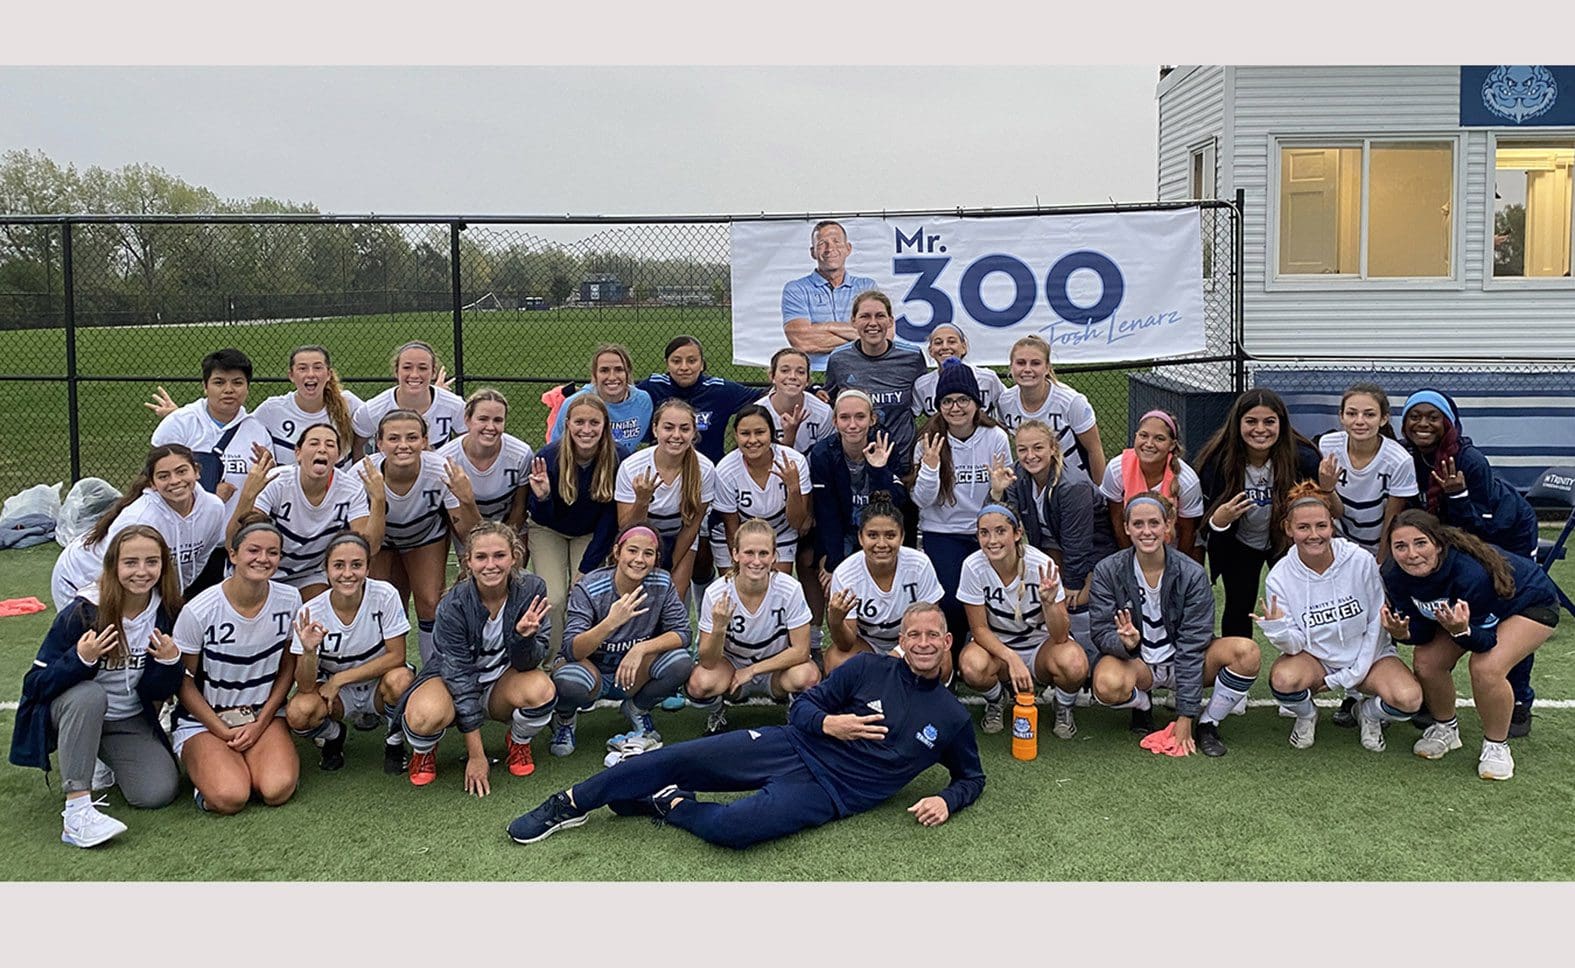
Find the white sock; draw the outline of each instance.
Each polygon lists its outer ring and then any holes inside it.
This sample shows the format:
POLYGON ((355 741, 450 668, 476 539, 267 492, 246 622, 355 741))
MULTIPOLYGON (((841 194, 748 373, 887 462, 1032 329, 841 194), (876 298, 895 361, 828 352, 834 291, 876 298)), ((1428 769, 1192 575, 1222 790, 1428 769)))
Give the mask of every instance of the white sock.
POLYGON ((1212 694, 1203 714, 1199 719, 1200 723, 1219 723, 1228 715, 1238 702, 1245 698, 1255 679, 1240 675, 1226 667, 1220 670, 1215 680, 1212 694))
POLYGON ((65 802, 65 808, 68 815, 85 811, 92 808, 92 794, 69 798, 65 802))
POLYGON ((982 694, 987 703, 997 703, 1003 694, 1003 686, 998 680, 986 691, 982 694))
POLYGON ((1129 708, 1141 710, 1149 710, 1152 706, 1150 692, 1139 690, 1134 687, 1132 694, 1128 699, 1119 703, 1113 704, 1108 708, 1117 709, 1125 709, 1129 708))
POLYGON ((1053 695, 1056 701, 1061 705, 1065 707, 1072 707, 1076 701, 1076 693, 1067 691, 1056 685, 1053 690, 1053 695))

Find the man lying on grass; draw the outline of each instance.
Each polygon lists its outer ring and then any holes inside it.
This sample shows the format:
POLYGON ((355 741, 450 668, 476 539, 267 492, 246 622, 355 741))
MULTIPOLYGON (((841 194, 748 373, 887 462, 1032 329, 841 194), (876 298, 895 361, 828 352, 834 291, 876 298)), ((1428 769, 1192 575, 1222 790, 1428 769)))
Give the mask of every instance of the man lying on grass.
POLYGON ((872 809, 890 798, 928 767, 941 762, 951 773, 951 783, 937 795, 922 798, 907 809, 921 825, 937 826, 978 798, 985 782, 969 713, 939 681, 940 666, 951 645, 943 613, 932 603, 912 604, 903 615, 899 640, 902 659, 860 653, 841 665, 825 681, 801 694, 791 708, 788 726, 736 730, 677 744, 627 759, 552 797, 508 826, 508 835, 519 844, 536 843, 560 829, 582 825, 594 809, 606 805, 620 816, 651 815, 714 844, 740 849, 872 809), (694 791, 757 791, 727 803, 701 802, 694 791))

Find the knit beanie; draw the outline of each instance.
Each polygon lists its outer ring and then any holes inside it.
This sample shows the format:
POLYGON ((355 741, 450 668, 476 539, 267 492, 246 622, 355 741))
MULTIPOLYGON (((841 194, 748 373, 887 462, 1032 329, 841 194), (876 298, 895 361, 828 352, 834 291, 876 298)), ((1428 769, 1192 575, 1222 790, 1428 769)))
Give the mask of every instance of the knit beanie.
POLYGON ((937 407, 944 398, 956 394, 964 394, 974 401, 976 405, 982 406, 980 390, 977 379, 971 368, 963 361, 955 357, 951 357, 944 360, 940 367, 935 392, 935 400, 937 407))

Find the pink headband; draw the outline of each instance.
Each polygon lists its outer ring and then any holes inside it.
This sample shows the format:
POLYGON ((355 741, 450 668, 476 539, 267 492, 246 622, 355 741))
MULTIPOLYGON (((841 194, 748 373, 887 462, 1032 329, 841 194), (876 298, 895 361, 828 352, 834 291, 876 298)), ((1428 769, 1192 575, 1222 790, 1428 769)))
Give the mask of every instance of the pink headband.
POLYGON ((648 526, 636 524, 630 527, 619 535, 616 543, 621 544, 630 536, 637 533, 643 533, 647 535, 656 543, 660 546, 660 539, 656 532, 648 526))
POLYGON ((1161 420, 1171 431, 1173 437, 1179 438, 1179 431, 1176 423, 1173 417, 1168 413, 1162 410, 1154 409, 1143 414, 1138 421, 1139 425, 1144 421, 1150 418, 1156 418, 1161 420))

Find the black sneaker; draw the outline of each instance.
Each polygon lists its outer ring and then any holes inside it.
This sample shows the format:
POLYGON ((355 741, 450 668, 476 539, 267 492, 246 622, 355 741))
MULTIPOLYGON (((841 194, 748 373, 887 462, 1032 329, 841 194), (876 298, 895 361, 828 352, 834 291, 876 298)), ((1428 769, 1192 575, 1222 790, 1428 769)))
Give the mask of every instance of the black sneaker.
POLYGON ((1512 738, 1524 737, 1530 734, 1531 728, 1531 703, 1516 702, 1513 707, 1511 719, 1507 735, 1512 738))
POLYGON ((1142 709, 1132 708, 1130 712, 1130 722, 1129 729, 1131 733, 1141 736, 1146 736, 1156 730, 1152 709, 1142 709))
POLYGON ((327 772, 333 772, 342 769, 346 763, 344 751, 349 731, 341 724, 338 735, 334 739, 325 741, 321 749, 321 758, 319 764, 319 770, 327 772))
POLYGON ((588 813, 573 805, 566 790, 554 794, 531 811, 515 819, 507 828, 508 835, 515 843, 530 844, 542 840, 559 830, 582 825, 588 818, 588 813))
POLYGON ((396 744, 384 744, 383 765, 383 771, 389 775, 402 775, 407 771, 409 763, 409 754, 408 747, 402 741, 396 744))
POLYGON ((618 816, 648 816, 659 819, 666 816, 673 798, 695 799, 695 794, 691 791, 684 790, 675 785, 669 785, 649 796, 630 800, 618 800, 608 804, 609 809, 618 816))
POLYGON ((1194 734, 1197 748, 1207 756, 1212 757, 1226 756, 1227 748, 1220 736, 1218 730, 1218 724, 1199 722, 1194 734))
POLYGON ((1338 709, 1331 718, 1333 725, 1342 728, 1355 728, 1358 724, 1354 709, 1358 701, 1353 697, 1348 695, 1342 701, 1338 709))

